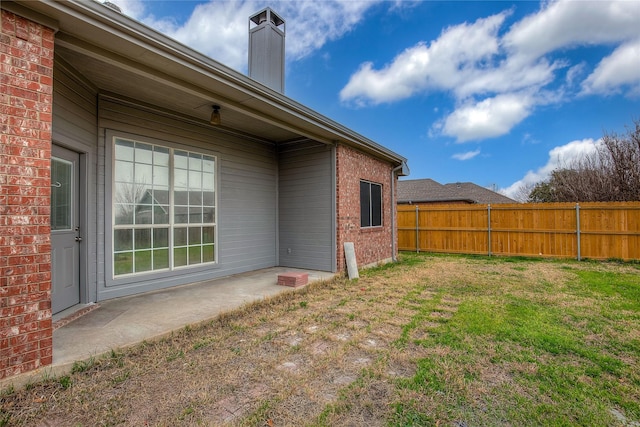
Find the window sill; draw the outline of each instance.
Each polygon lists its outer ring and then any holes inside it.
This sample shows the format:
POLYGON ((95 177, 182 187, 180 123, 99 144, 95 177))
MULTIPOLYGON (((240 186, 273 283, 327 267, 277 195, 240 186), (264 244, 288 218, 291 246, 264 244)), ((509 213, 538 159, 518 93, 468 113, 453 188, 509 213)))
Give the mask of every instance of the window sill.
POLYGON ((360 228, 360 233, 368 233, 383 232, 384 230, 384 226, 375 226, 377 227, 372 227, 360 228))

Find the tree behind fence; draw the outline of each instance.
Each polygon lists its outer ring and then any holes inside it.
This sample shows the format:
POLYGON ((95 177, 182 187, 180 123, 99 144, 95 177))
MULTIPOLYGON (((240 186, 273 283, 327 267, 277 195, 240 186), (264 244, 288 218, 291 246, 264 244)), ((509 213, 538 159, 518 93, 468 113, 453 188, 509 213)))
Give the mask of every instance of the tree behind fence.
POLYGON ((555 257, 562 258, 572 258, 640 260, 640 202, 614 202, 610 203, 556 203, 469 205, 398 205, 398 250, 496 255, 555 257))

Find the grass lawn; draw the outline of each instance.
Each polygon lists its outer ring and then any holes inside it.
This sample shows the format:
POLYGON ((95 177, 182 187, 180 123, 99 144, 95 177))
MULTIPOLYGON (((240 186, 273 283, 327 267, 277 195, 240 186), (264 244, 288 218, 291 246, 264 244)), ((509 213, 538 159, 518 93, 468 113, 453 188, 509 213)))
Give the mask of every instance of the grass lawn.
POLYGON ((107 357, 76 363, 71 374, 28 385, 25 389, 1 391, 0 425, 130 425, 365 426, 592 425, 640 427, 640 264, 536 260, 404 253, 399 263, 361 272, 360 280, 336 279, 328 283, 320 283, 249 306, 201 326, 188 328, 173 336, 120 351, 115 349, 107 357))

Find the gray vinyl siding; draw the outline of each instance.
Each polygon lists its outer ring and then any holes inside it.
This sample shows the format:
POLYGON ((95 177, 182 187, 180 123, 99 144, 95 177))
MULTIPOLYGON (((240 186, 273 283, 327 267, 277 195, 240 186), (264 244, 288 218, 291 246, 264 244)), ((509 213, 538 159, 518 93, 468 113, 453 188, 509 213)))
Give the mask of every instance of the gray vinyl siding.
POLYGON ((98 299, 100 300, 188 283, 216 278, 277 265, 277 155, 274 145, 257 142, 218 132, 210 126, 186 122, 177 118, 159 115, 129 103, 102 97, 99 104, 99 126, 101 130, 99 149, 107 172, 104 180, 105 197, 99 203, 98 209, 107 212, 101 225, 105 231, 104 240, 98 244, 106 248, 104 280, 98 284, 98 299), (218 260, 217 264, 170 272, 158 272, 122 279, 113 280, 111 270, 111 232, 110 215, 111 207, 110 182, 112 162, 111 155, 111 135, 136 136, 171 147, 180 147, 217 155, 217 250, 218 260))
POLYGON ((97 205, 98 195, 96 189, 97 181, 95 172, 98 168, 97 160, 97 90, 63 61, 56 57, 54 71, 52 125, 52 142, 80 153, 80 190, 83 209, 78 222, 83 239, 81 249, 80 272, 80 302, 85 303, 95 301, 99 253, 97 241, 97 205))
POLYGON ((333 182, 332 149, 328 146, 310 142, 303 144, 291 144, 279 152, 279 258, 281 266, 329 271, 334 271, 334 217, 333 196, 334 186, 333 182))

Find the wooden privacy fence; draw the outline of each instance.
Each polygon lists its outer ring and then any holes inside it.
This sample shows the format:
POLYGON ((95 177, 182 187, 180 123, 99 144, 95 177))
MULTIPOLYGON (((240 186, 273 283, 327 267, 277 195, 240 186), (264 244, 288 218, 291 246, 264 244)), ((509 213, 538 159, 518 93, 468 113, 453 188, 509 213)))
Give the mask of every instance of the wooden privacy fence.
POLYGON ((468 205, 457 204, 441 205, 398 205, 398 250, 497 255, 534 256, 572 258, 640 260, 640 202, 612 202, 608 203, 559 203, 468 205))

